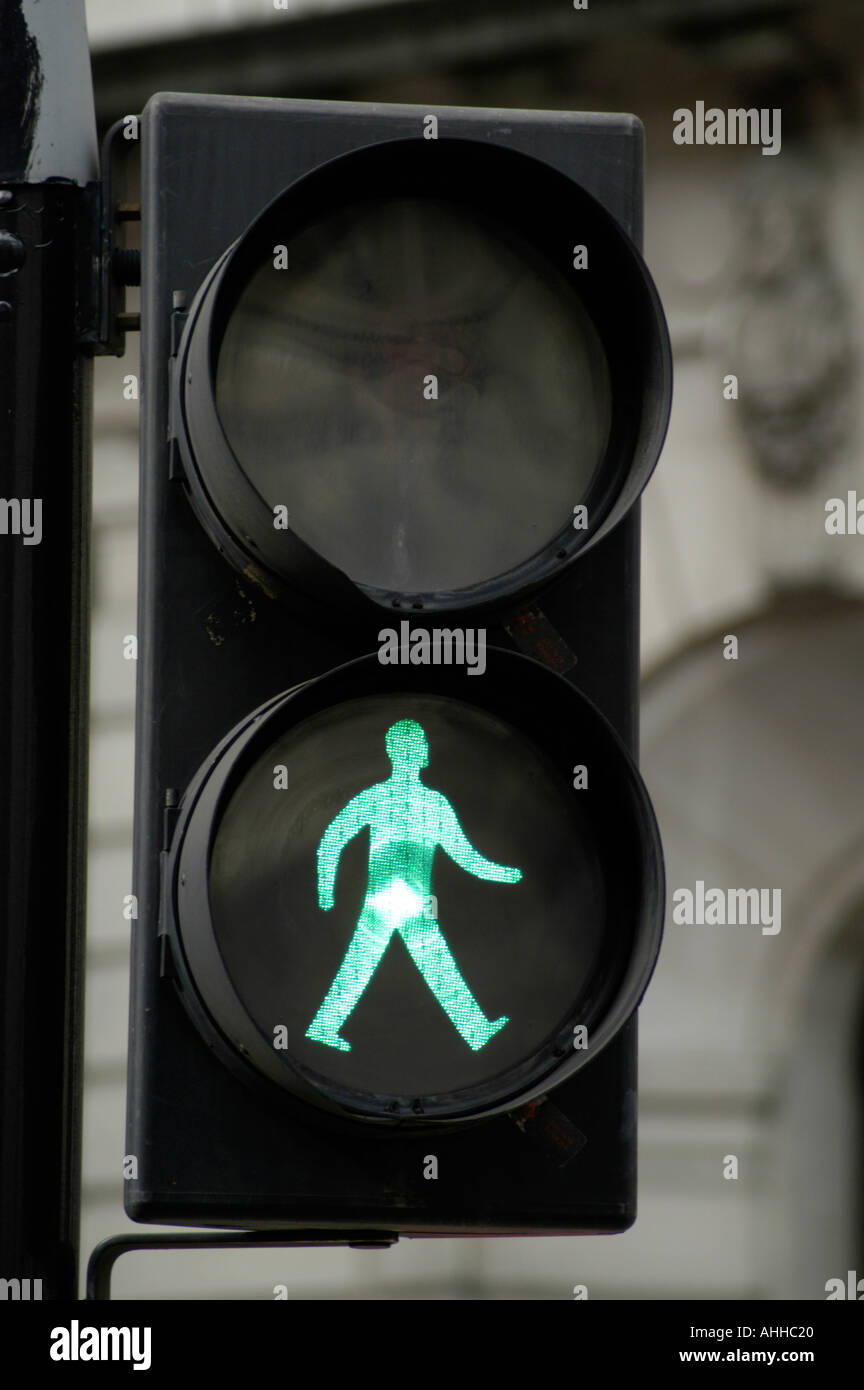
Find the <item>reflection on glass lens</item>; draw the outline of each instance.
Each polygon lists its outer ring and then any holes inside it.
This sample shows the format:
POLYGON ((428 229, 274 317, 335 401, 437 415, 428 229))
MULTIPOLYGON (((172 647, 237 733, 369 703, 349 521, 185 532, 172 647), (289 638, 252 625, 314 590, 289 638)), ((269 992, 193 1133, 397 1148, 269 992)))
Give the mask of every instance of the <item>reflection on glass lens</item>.
POLYGON ((242 291, 220 345, 216 384, 217 406, 229 443, 248 477, 270 507, 286 506, 290 528, 355 582, 409 593, 465 588, 508 572, 549 543, 584 499, 604 454, 610 426, 610 378, 601 342, 576 292, 557 270, 519 239, 473 212, 439 200, 411 197, 354 203, 286 238, 287 267, 272 253, 242 291))

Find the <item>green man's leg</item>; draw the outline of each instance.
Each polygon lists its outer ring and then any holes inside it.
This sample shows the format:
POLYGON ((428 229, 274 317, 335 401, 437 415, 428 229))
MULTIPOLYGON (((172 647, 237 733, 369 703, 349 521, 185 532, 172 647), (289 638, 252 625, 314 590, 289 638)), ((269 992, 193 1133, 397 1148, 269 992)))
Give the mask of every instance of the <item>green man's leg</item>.
POLYGON ((509 1020, 504 1016, 490 1022, 480 1008, 460 973, 444 937, 435 921, 425 917, 415 917, 402 924, 399 930, 410 954, 425 980, 460 1035, 473 1051, 480 1050, 509 1020))
POLYGON ((344 1051, 351 1051, 350 1044, 339 1036, 339 1030, 354 1008, 372 977, 386 949, 394 928, 385 924, 376 914, 367 911, 362 913, 342 963, 328 993, 306 1033, 307 1038, 344 1051))

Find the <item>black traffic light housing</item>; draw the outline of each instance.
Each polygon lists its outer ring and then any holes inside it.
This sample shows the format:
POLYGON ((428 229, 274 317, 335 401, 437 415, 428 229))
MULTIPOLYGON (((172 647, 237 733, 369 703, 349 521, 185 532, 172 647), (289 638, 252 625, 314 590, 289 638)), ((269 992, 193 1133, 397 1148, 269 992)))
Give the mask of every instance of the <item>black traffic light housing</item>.
MULTIPOLYGON (((633 765, 638 719, 638 498, 662 446, 672 385, 668 341, 656 292, 635 249, 641 238, 641 127, 633 117, 475 110, 423 108, 159 95, 142 114, 142 454, 133 965, 127 1150, 138 1162, 126 1189, 127 1211, 138 1220, 221 1226, 439 1233, 623 1230, 635 1217, 636 1007, 658 952, 663 908, 662 861, 650 804, 633 765), (441 496, 423 563, 400 571, 383 543, 408 502, 388 494, 403 446, 372 435, 373 476, 340 474, 345 454, 369 427, 369 382, 405 381, 406 327, 359 344, 339 295, 311 320, 306 304, 279 299, 294 269, 317 289, 321 249, 364 237, 371 263, 408 201, 467 237, 508 246, 490 280, 510 286, 523 258, 589 341, 580 410, 607 393, 608 420, 597 456, 568 495, 566 462, 548 475, 561 521, 540 534, 549 499, 525 502, 526 525, 515 564, 492 546, 480 577, 460 560, 472 528, 482 552, 484 503, 458 496, 467 464, 455 469, 456 498, 441 496), (478 994, 532 1000, 490 1051, 466 1056, 411 961, 394 945, 373 984, 384 1030, 357 1009, 352 1057, 318 1047, 300 1025, 328 985, 350 935, 365 862, 357 841, 343 860, 341 896, 326 922, 315 902, 315 843, 330 816, 361 787, 389 773, 382 743, 396 712, 434 729, 426 782, 459 809, 471 842, 508 864, 527 863, 521 897, 451 889, 441 923, 478 994), (482 626, 488 634, 484 673, 453 665, 381 665, 380 632, 408 623, 411 632, 482 626), (243 407, 256 391, 258 324, 279 386, 243 424, 243 407), (317 378, 284 354, 273 318, 320 364, 317 378), (317 474, 329 476, 331 529, 319 543, 317 474), (338 416, 345 380, 362 373, 344 428, 338 416), (352 752, 362 730, 372 751, 361 766, 352 752), (501 809, 494 846, 483 827, 501 809), (222 360, 237 379, 219 384, 222 360)), ((493 375, 464 364, 466 343, 489 352, 493 298, 473 271, 458 295, 433 289, 430 361, 465 397, 460 429, 485 391, 500 419, 493 375)), ((504 524, 518 502, 532 447, 483 462, 479 434, 474 452, 504 524)), ((545 410, 534 452, 551 452, 557 423, 545 410)), ((525 341, 501 349, 518 364, 539 350, 525 341)), ((571 435, 576 416, 554 387, 571 435)))

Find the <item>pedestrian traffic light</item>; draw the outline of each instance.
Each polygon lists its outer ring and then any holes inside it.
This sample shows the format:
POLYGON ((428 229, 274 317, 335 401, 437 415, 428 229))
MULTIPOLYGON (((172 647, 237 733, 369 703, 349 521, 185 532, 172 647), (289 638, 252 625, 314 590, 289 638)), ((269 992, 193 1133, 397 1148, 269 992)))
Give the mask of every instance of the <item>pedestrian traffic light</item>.
POLYGON ((663 312, 640 256, 641 128, 633 117, 166 96, 153 98, 142 115, 142 456, 133 967, 130 1042, 127 1210, 139 1220, 250 1228, 439 1233, 621 1230, 635 1217, 635 1013, 658 951, 663 909, 661 851, 649 799, 637 771, 638 496, 656 462, 668 417, 671 371, 663 312))

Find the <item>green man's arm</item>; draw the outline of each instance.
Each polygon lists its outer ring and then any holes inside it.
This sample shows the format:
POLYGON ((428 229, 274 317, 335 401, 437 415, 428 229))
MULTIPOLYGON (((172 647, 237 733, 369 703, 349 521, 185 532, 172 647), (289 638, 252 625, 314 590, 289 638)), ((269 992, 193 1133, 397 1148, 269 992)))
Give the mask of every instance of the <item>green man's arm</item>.
POLYGON ((317 854, 319 906, 325 911, 333 908, 335 879, 342 851, 345 845, 369 823, 369 815, 366 809, 366 793, 361 793, 349 802, 330 824, 319 842, 317 854))
POLYGON ((522 879, 522 873, 518 868, 501 865, 484 857, 473 848, 465 835, 451 806, 442 797, 443 805, 439 832, 441 846, 458 865, 474 876, 486 880, 505 883, 517 883, 522 879))

